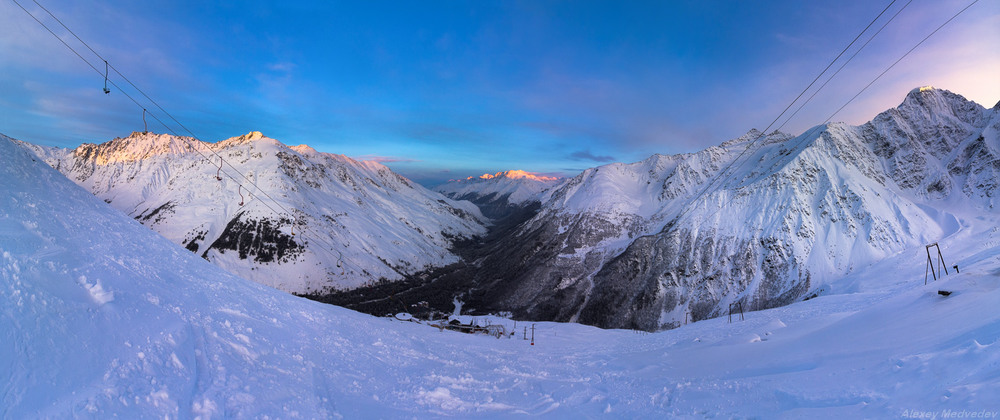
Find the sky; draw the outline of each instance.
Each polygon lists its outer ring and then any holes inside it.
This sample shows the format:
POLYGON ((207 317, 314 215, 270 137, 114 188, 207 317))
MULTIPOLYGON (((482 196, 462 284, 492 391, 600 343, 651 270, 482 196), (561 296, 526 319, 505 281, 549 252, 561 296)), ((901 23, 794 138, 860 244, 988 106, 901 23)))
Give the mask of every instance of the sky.
MULTIPOLYGON (((11 0, 0 0, 0 133, 37 144, 64 147, 103 142, 144 129, 143 107, 149 131, 189 135, 211 143, 257 130, 288 145, 307 144, 320 151, 380 162, 427 187, 458 178, 515 169, 548 175, 572 176, 584 169, 613 162, 635 162, 653 154, 692 153, 768 126, 879 13, 890 7, 832 67, 827 77, 857 51, 853 59, 784 125, 788 114, 772 127, 796 135, 829 119, 860 125, 899 103, 911 88, 929 85, 949 90, 991 108, 1000 98, 1000 0, 980 0, 941 29, 834 116, 835 112, 898 59, 972 0, 662 1, 429 1, 423 2, 115 1, 16 0, 95 67, 95 71, 11 0), (90 47, 146 94, 139 93, 111 70, 111 93, 104 94, 104 64, 90 47), (48 9, 87 44, 81 44, 40 7, 48 9), (858 48, 886 22, 884 29, 859 53, 858 48)), ((824 76, 803 98, 807 98, 828 79, 824 76)))

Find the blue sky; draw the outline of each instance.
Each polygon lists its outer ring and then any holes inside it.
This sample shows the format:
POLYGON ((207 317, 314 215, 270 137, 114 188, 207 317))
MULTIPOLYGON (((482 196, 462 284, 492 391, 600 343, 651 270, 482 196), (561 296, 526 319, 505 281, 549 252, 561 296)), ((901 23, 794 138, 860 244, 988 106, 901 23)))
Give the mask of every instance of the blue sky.
MULTIPOLYGON (((308 144, 321 151, 381 161, 403 175, 429 186, 448 179, 512 169, 567 176, 607 162, 640 160, 652 154, 693 152, 766 126, 891 1, 618 1, 264 2, 110 1, 99 4, 58 0, 38 0, 203 141, 216 141, 258 130, 287 144, 308 144)), ((102 94, 104 80, 10 0, 0 3, 0 133, 39 144, 74 147, 84 142, 102 142, 142 129, 142 111, 119 91, 102 94)), ((899 103, 911 88, 928 84, 948 89, 991 108, 1000 96, 1000 1, 981 0, 925 43, 832 120, 858 124, 899 103)), ((905 6, 900 15, 782 130, 795 134, 821 123, 894 61, 971 0, 898 0, 874 27, 905 6)), ((17 0, 102 70, 103 63, 66 33, 31 0, 17 0)), ((168 131, 150 118, 150 131, 168 131)), ((151 105, 145 106, 165 121, 169 120, 151 105)), ((171 129, 188 134, 171 122, 171 129)))

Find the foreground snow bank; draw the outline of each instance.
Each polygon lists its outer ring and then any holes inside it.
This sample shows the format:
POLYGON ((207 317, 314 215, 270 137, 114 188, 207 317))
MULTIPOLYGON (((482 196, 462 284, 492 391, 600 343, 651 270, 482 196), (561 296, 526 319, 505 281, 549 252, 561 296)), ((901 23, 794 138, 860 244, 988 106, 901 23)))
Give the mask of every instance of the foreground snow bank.
POLYGON ((831 294, 783 308, 747 314, 745 321, 708 320, 663 333, 643 334, 571 324, 534 323, 535 344, 520 339, 527 324, 518 323, 516 337, 500 339, 444 331, 413 323, 380 319, 302 299, 236 277, 189 253, 109 207, 4 138, 0 142, 0 359, 0 418, 145 417, 218 418, 498 417, 525 414, 557 417, 640 416, 721 417, 746 416, 895 417, 915 413, 1000 412, 1000 289, 1000 233, 983 228, 996 222, 974 219, 941 245, 962 266, 962 273, 923 287, 921 250, 904 253, 829 285, 831 294), (939 288, 954 292, 946 298, 936 294, 939 288))

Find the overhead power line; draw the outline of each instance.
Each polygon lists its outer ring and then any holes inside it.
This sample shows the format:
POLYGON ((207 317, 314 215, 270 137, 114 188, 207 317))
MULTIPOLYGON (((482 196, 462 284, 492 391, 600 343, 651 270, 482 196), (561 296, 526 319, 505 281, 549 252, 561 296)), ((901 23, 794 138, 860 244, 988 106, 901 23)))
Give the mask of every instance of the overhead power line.
POLYGON ((980 1, 978 0, 974 0, 964 8, 960 10, 939 26, 911 48, 899 58, 878 75, 842 106, 835 111, 831 116, 827 118, 826 122, 828 122, 842 110, 852 102, 866 90, 922 44, 939 31, 968 9, 980 1))
MULTIPOLYGON (((695 203, 702 197, 715 185, 718 180, 724 180, 729 177, 728 172, 757 142, 766 136, 768 131, 822 76, 825 73, 851 48, 858 40, 897 0, 893 0, 843 49, 826 66, 785 108, 756 138, 749 142, 736 158, 731 161, 724 168, 717 176, 712 177, 708 184, 698 193, 694 197, 689 203, 695 203)), ((684 207, 674 220, 679 220, 690 211, 691 205, 684 207)))
POLYGON ((805 101, 779 126, 777 130, 779 130, 791 120, 800 111, 834 78, 863 50, 867 47, 872 40, 877 36, 904 10, 911 4, 913 0, 910 0, 898 10, 873 34, 869 37, 867 41, 852 54, 848 59, 844 61, 834 73, 805 101))
MULTIPOLYGON (((822 124, 815 126, 806 133, 800 136, 800 140, 796 142, 792 149, 797 149, 806 141, 812 137, 812 133, 818 130, 827 124, 842 110, 862 93, 872 85, 917 48, 935 34, 972 6, 976 4, 979 0, 973 0, 970 4, 966 6, 953 15, 921 40, 877 76, 856 94, 849 101, 839 108, 825 120, 822 124)), ((688 210, 691 206, 690 205, 683 208, 681 213, 672 220, 679 221, 682 216, 686 214, 688 210)), ((712 217, 720 211, 722 208, 721 206, 714 211, 705 219, 708 219, 712 217)), ((901 8, 890 20, 890 21, 896 17, 902 9, 909 5, 909 2, 901 8)), ((888 22, 871 37, 874 38, 888 23, 888 22)), ((694 203, 702 195, 698 194, 690 203, 694 203)), ((737 161, 734 159, 727 167, 727 169, 737 161)), ((779 162, 775 162, 771 167, 772 170, 779 162)), ((866 45, 872 40, 870 39, 863 45, 866 45)), ((748 147, 744 152, 749 149, 749 144, 748 147)), ((884 10, 879 16, 886 11, 884 10)), ((761 132, 761 136, 765 135, 761 132)), ((872 25, 870 23, 868 27, 872 25)), ((864 49, 864 46, 860 47, 864 49)), ((704 193, 705 190, 701 191, 704 193)))
MULTIPOLYGON (((792 149, 797 149, 806 141, 812 137, 812 133, 822 127, 831 122, 833 118, 866 90, 878 80, 928 39, 980 0, 974 0, 974 1, 956 13, 911 48, 899 58, 879 74, 848 101, 823 121, 823 123, 814 127, 808 132, 800 136, 800 140, 796 142, 792 149)), ((772 170, 779 162, 775 162, 771 167, 772 170)))

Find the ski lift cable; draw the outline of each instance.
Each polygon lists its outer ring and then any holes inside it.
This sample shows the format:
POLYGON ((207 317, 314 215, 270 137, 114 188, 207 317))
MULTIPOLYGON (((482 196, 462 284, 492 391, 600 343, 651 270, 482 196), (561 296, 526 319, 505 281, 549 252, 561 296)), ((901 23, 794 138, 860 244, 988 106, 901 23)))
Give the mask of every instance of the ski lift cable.
MULTIPOLYGON (((69 49, 90 67, 99 75, 103 75, 98 68, 93 65, 90 61, 85 58, 64 40, 56 34, 47 26, 34 15, 26 9, 16 0, 12 0, 13 2, 45 29, 65 46, 69 49)), ((117 88, 114 82, 106 79, 106 83, 109 82, 117 88)))
MULTIPOLYGON (((76 39, 85 46, 96 56, 102 60, 118 75, 144 97, 154 105, 185 131, 197 140, 201 141, 198 136, 179 121, 136 85, 116 68, 109 64, 107 60, 85 41, 74 32, 49 10, 39 3, 37 0, 32 1, 43 10, 57 22, 76 39)), ((291 215, 291 211, 283 206, 265 191, 252 183, 251 179, 232 164, 224 159, 223 156, 211 148, 207 148, 210 153, 222 159, 225 164, 249 181, 263 195, 272 201, 286 213, 291 215)), ((59 37, 32 14, 29 12, 15 0, 12 0, 20 7, 51 33, 62 41, 59 37)), ((72 50, 82 59, 89 64, 90 63, 63 41, 66 46, 72 50)), ((170 132, 176 136, 180 136, 177 132, 164 125, 170 132)), ((233 181, 241 182, 234 178, 233 181)), ((138 101, 132 100, 138 105, 138 101)), ((207 158, 201 153, 203 157, 207 158)))
MULTIPOLYGON (((733 167, 759 140, 767 136, 768 130, 778 122, 781 118, 833 65, 847 51, 855 44, 858 40, 897 0, 893 0, 841 51, 821 72, 820 72, 798 96, 789 103, 786 107, 754 140, 750 141, 740 154, 727 165, 719 175, 712 177, 708 184, 697 194, 692 198, 691 203, 695 202, 703 196, 715 185, 718 180, 730 177, 727 174, 733 167)), ((691 206, 685 206, 681 211, 673 220, 679 220, 690 211, 691 206)), ((744 160, 737 168, 742 167, 745 162, 744 160)))
MULTIPOLYGON (((87 47, 88 50, 103 61, 121 78, 144 97, 172 120, 192 137, 201 141, 199 137, 192 131, 179 121, 173 115, 168 112, 157 102, 136 85, 117 69, 114 65, 108 64, 108 61, 92 47, 64 23, 52 12, 36 0, 32 0, 35 4, 43 10, 57 22, 78 41, 82 44, 87 47)), ((224 163, 239 174, 248 181, 251 181, 250 177, 244 174, 232 164, 227 161, 217 152, 213 148, 208 148, 208 151, 215 155, 224 161, 224 163)), ((270 199, 279 207, 287 213, 291 215, 291 211, 286 208, 261 188, 254 185, 254 186, 261 194, 270 199)), ((176 132, 168 127, 167 129, 176 136, 181 136, 176 132)), ((44 26, 44 24, 36 18, 35 20, 44 26)), ((82 60, 83 58, 78 52, 77 54, 82 60)), ((28 11, 21 7, 27 13, 28 11)), ((13 1, 17 4, 17 0, 13 1)), ((239 182, 235 179, 232 180, 239 182)), ((53 32, 50 29, 49 32, 53 32)), ((55 35, 54 31, 52 34, 55 35)))
MULTIPOLYGON (((106 67, 110 68, 144 97, 152 103, 166 115, 191 135, 195 140, 202 141, 193 132, 181 123, 154 100, 138 87, 115 67, 111 65, 95 50, 85 41, 81 38, 49 10, 42 5, 36 0, 32 1, 48 14, 81 43, 87 47, 92 53, 106 63, 106 67)), ((28 11, 15 0, 13 0, 17 5, 59 40, 85 62, 100 73, 93 65, 74 49, 65 42, 43 23, 28 11)), ((290 211, 278 202, 265 191, 255 184, 251 182, 254 187, 278 206, 293 218, 290 211)), ((215 150, 208 148, 211 153, 219 157, 221 161, 228 165, 245 179, 250 180, 249 176, 243 174, 215 150)), ((154 116, 152 116, 174 135, 180 137, 179 134, 154 116)), ((196 147, 191 148, 207 159, 209 158, 196 147)), ((231 175, 227 173, 225 174, 238 183, 241 182, 231 175)), ((135 99, 126 94, 137 105, 141 106, 135 99)), ((279 212, 268 206, 274 213, 279 214, 279 212)), ((112 85, 121 90, 117 85, 112 80, 112 85)), ((342 253, 340 253, 340 259, 342 259, 342 253)))
MULTIPOLYGON (((32 1, 43 10, 57 22, 76 39, 85 46, 96 56, 105 62, 107 66, 139 93, 146 99, 173 121, 193 136, 193 133, 182 124, 154 100, 138 87, 112 64, 108 63, 106 59, 81 38, 50 11, 36 0, 32 1)), ((163 125, 175 135, 178 134, 165 125, 163 125)))
MULTIPOLYGON (((36 21, 41 26, 85 63, 99 75, 104 76, 97 67, 84 57, 75 49, 56 34, 46 25, 42 22, 34 15, 26 9, 16 0, 12 0, 15 4, 36 21)), ((140 103, 132 96, 130 95, 111 79, 105 80, 117 89, 132 102, 142 109, 144 109, 140 103)), ((172 131, 169 126, 153 114, 149 113, 150 117, 152 118, 162 125, 167 130, 172 131)))
MULTIPOLYGON (((50 28, 16 0, 12 0, 15 4, 92 69, 99 75, 103 75, 100 70, 58 35, 50 28)), ((343 258, 343 253, 334 247, 332 243, 323 240, 322 235, 315 234, 308 226, 299 226, 304 237, 307 232, 319 242, 329 245, 330 249, 324 246, 319 248, 333 257, 337 258, 338 263, 347 263, 360 272, 365 272, 354 264, 343 258), (338 255, 334 256, 330 250, 336 251, 338 255)), ((200 143, 206 143, 199 139, 194 134, 130 81, 112 65, 107 65, 148 100, 155 105, 176 123, 192 134, 192 138, 200 143)), ((264 200, 260 201, 263 205, 276 214, 287 214, 295 220, 293 212, 287 209, 260 187, 251 182, 254 187, 263 195, 284 211, 278 211, 264 200)), ((48 13, 68 31, 103 61, 106 61, 84 41, 72 31, 49 11, 34 0, 36 4, 48 13)), ((109 78, 105 80, 121 92, 141 109, 145 109, 138 101, 109 78)), ((217 156, 245 179, 250 180, 250 178, 242 173, 217 152, 205 145, 210 152, 217 156)), ((178 137, 182 137, 176 131, 171 128, 153 113, 147 111, 149 115, 171 133, 178 137)), ((229 171, 219 171, 242 186, 241 181, 229 173, 229 171)), ((192 146, 192 149, 208 161, 209 157, 196 147, 192 146)))

